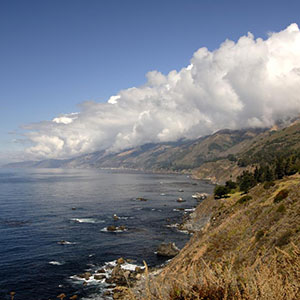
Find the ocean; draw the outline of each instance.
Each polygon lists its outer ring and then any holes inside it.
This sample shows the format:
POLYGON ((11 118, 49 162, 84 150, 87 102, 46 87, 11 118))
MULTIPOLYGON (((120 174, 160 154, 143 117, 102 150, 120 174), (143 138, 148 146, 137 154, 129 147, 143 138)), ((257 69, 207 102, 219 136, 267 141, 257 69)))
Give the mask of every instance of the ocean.
POLYGON ((180 248, 190 239, 189 235, 167 225, 180 222, 185 214, 198 204, 191 196, 196 192, 212 193, 213 186, 205 182, 194 180, 190 176, 167 174, 167 175, 115 170, 49 169, 0 169, 0 299, 10 299, 10 292, 15 291, 15 300, 48 299, 55 299, 60 293, 64 293, 69 297, 76 294, 81 299, 102 299, 101 293, 105 287, 105 284, 95 280, 86 283, 75 275, 88 271, 92 272, 120 257, 134 260, 134 264, 139 265, 145 260, 149 266, 156 266, 164 263, 165 259, 159 257, 154 253, 160 243, 173 241, 180 248), (111 226, 125 226, 126 231, 108 232, 106 227, 111 226), (175 200, 182 197, 186 202, 179 203, 175 200), (113 214, 118 216, 119 220, 114 220, 113 214), (146 198, 146 202, 136 198, 146 198))

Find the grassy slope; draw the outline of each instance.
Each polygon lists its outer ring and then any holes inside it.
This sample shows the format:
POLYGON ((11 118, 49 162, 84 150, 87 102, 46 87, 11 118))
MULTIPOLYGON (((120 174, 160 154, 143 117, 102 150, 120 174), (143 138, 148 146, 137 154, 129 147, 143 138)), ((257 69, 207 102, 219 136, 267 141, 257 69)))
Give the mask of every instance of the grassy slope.
POLYGON ((156 144, 150 144, 123 151, 119 153, 101 157, 95 161, 95 167, 121 167, 160 171, 189 171, 194 168, 200 166, 203 162, 218 159, 221 157, 226 157, 228 154, 235 153, 244 148, 243 145, 247 145, 254 137, 260 134, 263 130, 253 129, 247 130, 235 130, 237 131, 223 130, 212 135, 200 138, 196 140, 156 144))
POLYGON ((229 198, 217 200, 209 198, 199 205, 194 216, 196 220, 209 215, 210 219, 207 225, 193 235, 190 241, 179 254, 163 269, 161 273, 145 286, 143 295, 134 298, 132 294, 128 299, 159 299, 163 300, 204 299, 264 299, 293 300, 300 299, 300 174, 277 181, 275 186, 266 191, 261 184, 252 189, 249 194, 253 198, 241 204, 236 202, 242 197, 239 193, 234 194, 229 198), (287 198, 278 203, 274 203, 274 196, 284 188, 290 192, 287 198))

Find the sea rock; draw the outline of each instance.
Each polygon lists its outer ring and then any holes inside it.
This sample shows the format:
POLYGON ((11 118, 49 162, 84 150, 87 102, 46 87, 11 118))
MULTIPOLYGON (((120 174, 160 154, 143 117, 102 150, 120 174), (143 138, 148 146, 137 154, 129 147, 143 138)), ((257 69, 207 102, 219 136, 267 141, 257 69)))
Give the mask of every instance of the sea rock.
POLYGON ((148 199, 141 197, 139 197, 135 199, 142 201, 147 201, 148 199))
POLYGON ((106 279, 106 276, 103 274, 95 274, 94 277, 95 280, 101 280, 106 279))
POLYGON ((182 198, 180 196, 177 200, 177 202, 181 202, 179 203, 183 202, 185 202, 187 201, 182 198))
POLYGON ((115 213, 113 216, 114 221, 115 220, 116 221, 120 219, 115 213))
POLYGON ((111 225, 107 227, 107 231, 113 232, 117 230, 117 227, 113 225, 111 225))
POLYGON ((120 275, 123 275, 121 274, 122 270, 119 264, 115 266, 112 271, 111 275, 112 277, 116 277, 120 275))
POLYGON ((122 225, 121 224, 118 228, 117 226, 117 229, 123 231, 127 230, 126 226, 122 225))
POLYGON ((57 244, 62 245, 68 245, 72 243, 64 240, 60 240, 62 241, 58 241, 57 244))
POLYGON ((102 274, 107 272, 102 268, 98 270, 97 269, 97 273, 102 273, 102 274))
POLYGON ((78 277, 83 278, 86 280, 87 280, 91 277, 91 273, 89 272, 84 272, 86 273, 79 274, 78 277))
POLYGON ((168 257, 172 257, 176 256, 179 252, 179 250, 175 244, 171 242, 167 244, 165 243, 160 244, 157 250, 157 255, 160 256, 168 257))
POLYGON ((117 264, 120 265, 124 264, 125 262, 124 258, 120 257, 121 258, 117 259, 117 264))

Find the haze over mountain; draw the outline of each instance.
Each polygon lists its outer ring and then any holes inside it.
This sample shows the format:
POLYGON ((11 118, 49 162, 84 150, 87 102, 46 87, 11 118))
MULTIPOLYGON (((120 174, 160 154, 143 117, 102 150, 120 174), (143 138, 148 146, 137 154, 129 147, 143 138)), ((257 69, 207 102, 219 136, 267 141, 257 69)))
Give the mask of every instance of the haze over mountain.
POLYGON ((234 129, 270 127, 280 120, 285 120, 297 116, 300 112, 300 32, 297 24, 292 24, 281 32, 271 33, 267 39, 256 38, 250 33, 240 38, 236 43, 229 40, 224 41, 217 50, 211 51, 203 47, 194 53, 188 66, 165 75, 157 71, 148 72, 146 85, 121 90, 117 95, 111 96, 106 103, 88 102, 81 103, 80 112, 59 115, 50 121, 44 121, 24 126, 26 139, 31 145, 26 150, 27 156, 35 160, 40 159, 69 158, 88 153, 105 150, 112 152, 116 152, 148 143, 162 143, 176 141, 183 139, 195 139, 212 133, 224 128, 234 129))

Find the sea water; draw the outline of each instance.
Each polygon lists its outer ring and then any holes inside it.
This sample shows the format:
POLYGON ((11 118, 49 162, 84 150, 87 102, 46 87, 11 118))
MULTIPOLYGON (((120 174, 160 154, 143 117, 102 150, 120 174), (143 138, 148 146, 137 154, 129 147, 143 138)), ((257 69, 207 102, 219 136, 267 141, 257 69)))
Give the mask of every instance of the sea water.
POLYGON ((12 169, 0 169, 0 299, 10 299, 9 292, 16 292, 15 299, 55 299, 61 292, 70 296, 77 294, 81 298, 93 298, 103 290, 104 285, 96 281, 92 281, 85 284, 75 276, 86 271, 91 272, 120 257, 134 260, 134 264, 141 265, 144 259, 150 267, 163 263, 164 259, 157 257, 155 253, 158 245, 163 242, 175 242, 177 246, 183 247, 190 237, 185 233, 179 232, 172 224, 180 222, 186 212, 182 209, 192 210, 198 202, 190 196, 196 192, 212 192, 213 186, 205 182, 197 181, 186 175, 165 175, 113 170, 51 169, 32 169, 28 170, 12 169), (116 232, 107 232, 107 226, 126 226, 126 231, 116 232), (179 203, 175 200, 182 197, 186 202, 179 203), (114 213, 120 218, 116 221, 113 217, 114 213), (141 197, 148 201, 137 200, 141 197))

